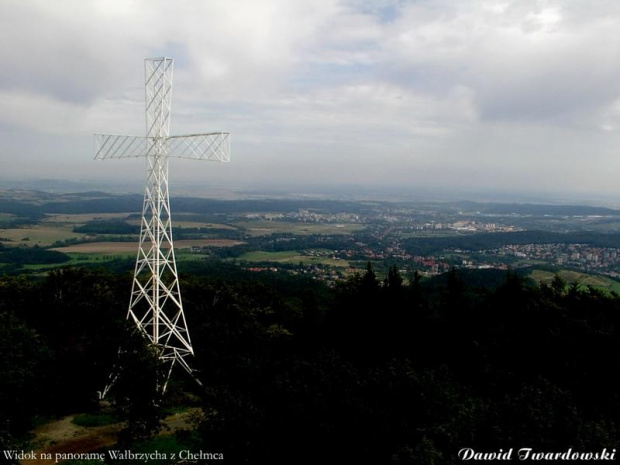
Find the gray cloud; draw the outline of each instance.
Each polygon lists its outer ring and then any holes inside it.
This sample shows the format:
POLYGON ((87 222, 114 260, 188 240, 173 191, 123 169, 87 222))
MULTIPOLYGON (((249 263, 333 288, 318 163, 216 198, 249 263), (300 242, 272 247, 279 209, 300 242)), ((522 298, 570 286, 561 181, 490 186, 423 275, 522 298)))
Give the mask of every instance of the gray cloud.
POLYGON ((616 33, 620 9, 615 3, 569 0, 479 1, 317 0, 312 2, 284 0, 145 1, 76 0, 19 2, 8 0, 0 3, 0 148, 0 162, 6 175, 106 177, 118 169, 92 163, 90 133, 101 132, 140 134, 144 131, 143 58, 166 55, 175 57, 175 80, 172 128, 175 133, 228 129, 233 133, 234 163, 224 168, 174 165, 178 179, 231 183, 320 183, 470 185, 531 189, 532 185, 561 190, 617 190, 611 173, 620 172, 620 160, 615 151, 620 142, 620 36, 616 33), (19 138, 29 139, 21 148, 19 138))

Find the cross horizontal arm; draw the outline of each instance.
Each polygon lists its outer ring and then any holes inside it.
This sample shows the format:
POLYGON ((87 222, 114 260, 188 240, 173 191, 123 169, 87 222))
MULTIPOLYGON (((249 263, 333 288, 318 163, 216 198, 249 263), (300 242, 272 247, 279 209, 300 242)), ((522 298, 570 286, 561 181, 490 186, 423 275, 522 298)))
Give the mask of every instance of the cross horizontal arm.
POLYGON ((167 138, 168 152, 169 157, 222 162, 230 162, 230 133, 217 132, 215 133, 196 134, 181 136, 172 136, 167 138))
MULTIPOLYGON (((221 132, 216 133, 194 134, 182 136, 173 136, 164 138, 166 149, 161 155, 168 157, 224 162, 230 161, 230 134, 221 132)), ((150 139, 156 139, 139 136, 131 136, 107 134, 95 134, 95 159, 112 159, 144 157, 152 153, 153 144, 147 144, 150 139)))
POLYGON ((107 134, 95 134, 95 159, 111 159, 122 158, 141 157, 145 156, 147 149, 146 138, 142 136, 131 136, 107 134))

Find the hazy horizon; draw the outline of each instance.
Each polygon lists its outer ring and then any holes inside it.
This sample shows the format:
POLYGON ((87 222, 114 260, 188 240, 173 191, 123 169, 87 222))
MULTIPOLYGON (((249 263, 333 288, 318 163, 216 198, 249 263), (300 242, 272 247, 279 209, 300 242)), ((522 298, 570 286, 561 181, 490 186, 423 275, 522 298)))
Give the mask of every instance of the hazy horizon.
MULTIPOLYGON (((482 190, 455 188, 438 188, 426 186, 406 186, 400 185, 376 186, 324 184, 281 184, 277 185, 259 184, 214 184, 188 183, 180 181, 170 184, 170 196, 175 197, 199 197, 219 199, 276 199, 281 198, 368 201, 407 202, 453 202, 468 201, 484 203, 570 205, 585 205, 620 209, 620 198, 598 194, 594 192, 586 193, 502 190, 482 190)), ((135 180, 128 182, 56 179, 48 178, 10 179, 0 175, 0 189, 35 190, 44 192, 73 193, 99 191, 115 195, 134 194, 142 195, 144 190, 144 180, 135 180)))

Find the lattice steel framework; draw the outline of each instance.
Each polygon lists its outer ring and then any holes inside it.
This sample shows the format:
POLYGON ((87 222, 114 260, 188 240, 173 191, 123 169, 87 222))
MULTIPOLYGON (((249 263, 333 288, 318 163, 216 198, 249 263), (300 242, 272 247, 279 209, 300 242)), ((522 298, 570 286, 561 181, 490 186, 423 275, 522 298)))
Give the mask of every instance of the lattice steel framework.
MULTIPOLYGON (((137 326, 159 350, 160 360, 169 365, 165 382, 161 388, 164 393, 173 367, 177 363, 196 379, 186 359, 194 354, 183 310, 173 243, 168 181, 168 161, 170 157, 223 162, 228 162, 230 151, 230 135, 223 132, 170 136, 171 103, 173 74, 173 59, 164 57, 145 59, 146 117, 146 137, 103 134, 95 134, 95 159, 107 159, 145 157, 147 162, 145 191, 139 245, 127 318, 134 321, 137 326)), ((111 386, 111 382, 102 393, 103 398, 111 386)))

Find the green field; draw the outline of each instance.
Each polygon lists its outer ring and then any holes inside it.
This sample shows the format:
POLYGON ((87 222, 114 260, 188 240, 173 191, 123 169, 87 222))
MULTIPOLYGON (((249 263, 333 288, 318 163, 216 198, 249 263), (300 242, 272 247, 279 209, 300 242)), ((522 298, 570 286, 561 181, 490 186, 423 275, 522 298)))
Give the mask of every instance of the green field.
MULTIPOLYGON (((62 215, 49 215, 44 219, 31 226, 14 228, 0 229, 0 235, 5 245, 22 245, 48 247, 57 242, 72 239, 84 239, 88 234, 73 232, 74 228, 96 220, 106 220, 123 219, 127 217, 129 213, 112 213, 110 214, 84 214, 62 215)), ((183 221, 174 223, 175 227, 191 228, 224 229, 234 230, 235 228, 229 225, 213 223, 183 221)), ((13 217, 4 214, 0 216, 0 223, 12 221, 13 217)), ((140 220, 133 220, 128 223, 139 224, 140 220)), ((110 238, 115 235, 106 235, 110 238)))
POLYGON ((556 274, 562 279, 569 284, 573 284, 576 283, 582 286, 591 286, 609 291, 620 293, 620 283, 610 278, 603 276, 567 270, 561 270, 556 273, 542 270, 535 270, 530 274, 530 278, 539 283, 551 284, 556 274))
POLYGON ((257 220, 259 221, 244 221, 236 223, 236 225, 247 230, 252 236, 260 236, 286 233, 300 235, 325 234, 325 235, 334 234, 347 234, 364 229, 365 225, 355 224, 336 224, 314 223, 308 223, 277 221, 257 220))
MULTIPOLYGON (((23 269, 32 271, 45 270, 71 265, 76 266, 86 266, 99 265, 105 268, 105 264, 121 260, 135 260, 137 252, 137 247, 136 251, 117 253, 99 253, 95 252, 89 253, 66 253, 70 257, 70 261, 57 264, 29 264, 21 266, 23 269)), ((204 260, 205 256, 201 254, 192 253, 183 251, 177 251, 175 255, 177 263, 204 260)), ((0 268, 4 265, 0 262, 0 268)))
POLYGON ((326 255, 327 251, 322 249, 314 249, 305 251, 292 251, 270 252, 258 251, 246 253, 237 258, 242 261, 261 263, 259 262, 267 262, 287 264, 297 264, 301 262, 305 264, 319 264, 345 268, 350 266, 349 262, 345 260, 335 260, 326 255), (317 255, 310 255, 313 253, 317 255))
MULTIPOLYGON (((208 222, 192 221, 180 219, 180 222, 176 216, 172 223, 175 228, 192 228, 215 229, 222 229, 234 231, 237 229, 229 224, 208 222)), ((140 220, 135 220, 135 221, 136 224, 140 224, 140 220)), ((133 220, 130 220, 129 222, 130 224, 133 220)))
POLYGON ((32 271, 45 270, 67 266, 99 265, 103 266, 107 263, 119 260, 135 259, 136 253, 105 254, 100 254, 94 253, 90 254, 80 253, 68 253, 70 260, 67 262, 55 264, 27 264, 22 266, 23 270, 28 270, 32 271))
MULTIPOLYGON (((68 253, 71 259, 68 263, 74 265, 98 263, 103 263, 118 260, 135 259, 137 254, 137 245, 134 245, 135 250, 125 252, 109 253, 100 253, 96 252, 88 253, 68 253)), ((199 253, 192 253, 188 251, 183 251, 175 250, 175 257, 178 262, 189 261, 198 261, 203 260, 205 256, 199 253)))
POLYGON ((66 223, 74 226, 81 225, 91 221, 104 220, 119 220, 127 218, 131 213, 84 213, 82 214, 48 214, 40 223, 66 223))
POLYGON ((55 241, 84 237, 84 234, 74 233, 71 225, 48 223, 42 222, 31 227, 14 228, 2 230, 0 235, 4 238, 8 239, 7 245, 14 243, 20 243, 32 246, 36 245, 44 247, 52 245, 55 241))
POLYGON ((135 258, 137 252, 137 251, 110 254, 90 253, 89 254, 83 253, 68 253, 71 259, 70 264, 98 263, 131 258, 135 258))

